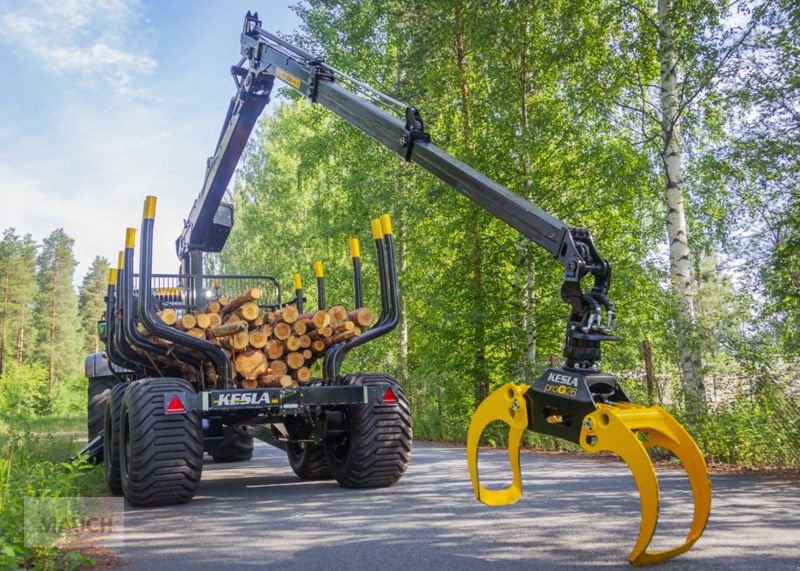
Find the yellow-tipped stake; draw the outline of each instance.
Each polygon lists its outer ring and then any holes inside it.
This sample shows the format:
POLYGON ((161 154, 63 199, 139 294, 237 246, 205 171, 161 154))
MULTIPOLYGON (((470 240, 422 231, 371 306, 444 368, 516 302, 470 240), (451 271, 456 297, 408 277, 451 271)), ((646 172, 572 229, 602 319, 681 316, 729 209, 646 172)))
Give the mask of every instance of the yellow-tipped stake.
POLYGON ((117 269, 115 268, 110 268, 109 270, 108 281, 108 285, 112 286, 116 286, 117 280, 117 269))
POLYGON ((358 238, 350 238, 350 252, 352 258, 360 258, 361 256, 360 243, 358 238))
POLYGON ((377 219, 372 219, 371 223, 373 236, 374 240, 379 240, 383 238, 383 233, 381 227, 381 222, 379 218, 375 218, 377 219))
POLYGON ((125 249, 133 249, 135 246, 136 228, 126 228, 125 249))
POLYGON ((323 262, 320 260, 316 260, 314 263, 314 267, 315 277, 318 278, 324 278, 324 273, 323 262))
POLYGON ((155 217, 157 197, 150 195, 146 197, 144 205, 143 216, 144 219, 153 220, 155 217))
POLYGON ((118 254, 118 270, 124 270, 124 253, 125 252, 121 251, 118 254))
POLYGON ((302 288, 302 279, 300 274, 296 272, 293 276, 294 285, 296 290, 301 290, 302 288))
POLYGON ((380 218, 380 223, 383 235, 392 235, 393 233, 391 219, 389 214, 383 214, 380 218))

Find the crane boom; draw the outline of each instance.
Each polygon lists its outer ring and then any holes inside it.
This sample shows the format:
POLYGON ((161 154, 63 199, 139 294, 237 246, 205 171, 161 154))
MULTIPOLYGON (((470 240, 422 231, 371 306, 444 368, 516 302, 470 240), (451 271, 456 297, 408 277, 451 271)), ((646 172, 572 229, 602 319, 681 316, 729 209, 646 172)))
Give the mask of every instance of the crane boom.
POLYGON ((209 160, 203 189, 195 202, 176 245, 184 273, 197 274, 202 271, 202 252, 221 251, 232 225, 232 207, 222 203, 225 191, 258 117, 267 103, 276 77, 293 89, 362 131, 407 161, 415 163, 466 196, 492 215, 500 219, 552 254, 564 266, 564 283, 561 290, 562 298, 570 305, 565 352, 568 366, 591 368, 600 359, 600 342, 618 339, 610 334, 614 319, 614 308, 607 295, 611 274, 610 262, 600 257, 587 230, 571 227, 433 144, 418 111, 324 63, 321 59, 262 29, 258 15, 247 12, 241 37, 241 61, 230 69, 238 91, 231 101, 215 153, 209 160), (580 283, 588 273, 595 277, 591 291, 584 293, 580 283), (606 326, 602 325, 603 309, 607 316, 606 326))

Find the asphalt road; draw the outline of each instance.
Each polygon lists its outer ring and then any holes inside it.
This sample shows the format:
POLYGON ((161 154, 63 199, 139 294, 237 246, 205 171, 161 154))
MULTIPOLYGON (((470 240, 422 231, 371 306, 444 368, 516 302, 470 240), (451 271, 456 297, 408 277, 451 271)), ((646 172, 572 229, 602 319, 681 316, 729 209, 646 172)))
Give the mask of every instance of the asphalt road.
MULTIPOLYGON (((478 503, 472 494, 464 449, 416 444, 408 472, 395 487, 377 490, 345 490, 333 482, 302 482, 294 476, 282 451, 257 443, 253 462, 223 465, 206 462, 200 491, 191 503, 166 508, 126 509, 125 548, 119 552, 126 571, 246 569, 356 570, 365 569, 396 570, 535 569, 595 567, 629 569, 626 559, 638 533, 639 515, 636 487, 624 464, 606 458, 522 454, 524 497, 514 506, 491 508, 478 503)), ((704 536, 689 553, 657 568, 662 569, 717 569, 800 570, 800 483, 736 475, 714 475, 712 515, 704 536)), ((662 486, 661 521, 655 547, 669 547, 685 535, 691 514, 691 493, 682 471, 659 469, 662 486)), ((504 451, 481 451, 481 475, 498 478, 507 461, 504 451)))

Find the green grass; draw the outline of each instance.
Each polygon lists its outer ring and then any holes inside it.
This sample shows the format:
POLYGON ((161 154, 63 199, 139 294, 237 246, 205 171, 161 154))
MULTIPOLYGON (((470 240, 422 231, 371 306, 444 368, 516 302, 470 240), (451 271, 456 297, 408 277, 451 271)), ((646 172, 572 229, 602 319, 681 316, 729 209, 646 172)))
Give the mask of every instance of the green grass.
MULTIPOLYGON (((39 569, 78 568, 92 563, 77 555, 68 555, 53 547, 27 548, 24 544, 24 498, 30 497, 102 496, 106 494, 101 467, 91 466, 81 459, 69 463, 68 458, 81 448, 86 436, 51 434, 43 433, 46 429, 53 432, 71 432, 81 418, 57 418, 27 419, 0 417, 0 569, 34 568, 39 569)), ((66 522, 71 514, 62 514, 66 522)))
POLYGON ((36 417, 7 417, 6 421, 17 429, 25 432, 40 433, 87 432, 87 420, 86 416, 38 416, 36 417))

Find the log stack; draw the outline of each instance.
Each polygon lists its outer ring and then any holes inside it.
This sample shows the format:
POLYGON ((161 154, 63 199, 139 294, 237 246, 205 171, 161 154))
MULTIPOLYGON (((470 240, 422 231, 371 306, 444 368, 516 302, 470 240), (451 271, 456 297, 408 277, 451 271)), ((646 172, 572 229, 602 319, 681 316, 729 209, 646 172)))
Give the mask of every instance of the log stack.
MULTIPOLYGON (((161 320, 166 324, 196 337, 205 339, 221 347, 231 358, 236 386, 242 388, 299 386, 311 380, 310 366, 315 360, 324 355, 329 347, 358 336, 374 322, 374 312, 365 306, 351 311, 341 305, 335 305, 326 309, 300 314, 295 306, 285 306, 278 310, 264 314, 257 302, 263 294, 259 288, 252 288, 232 300, 222 296, 209 302, 202 311, 179 314, 173 309, 166 309, 159 313, 161 320)), ((207 376, 212 384, 216 381, 212 366, 206 366, 207 376)))

